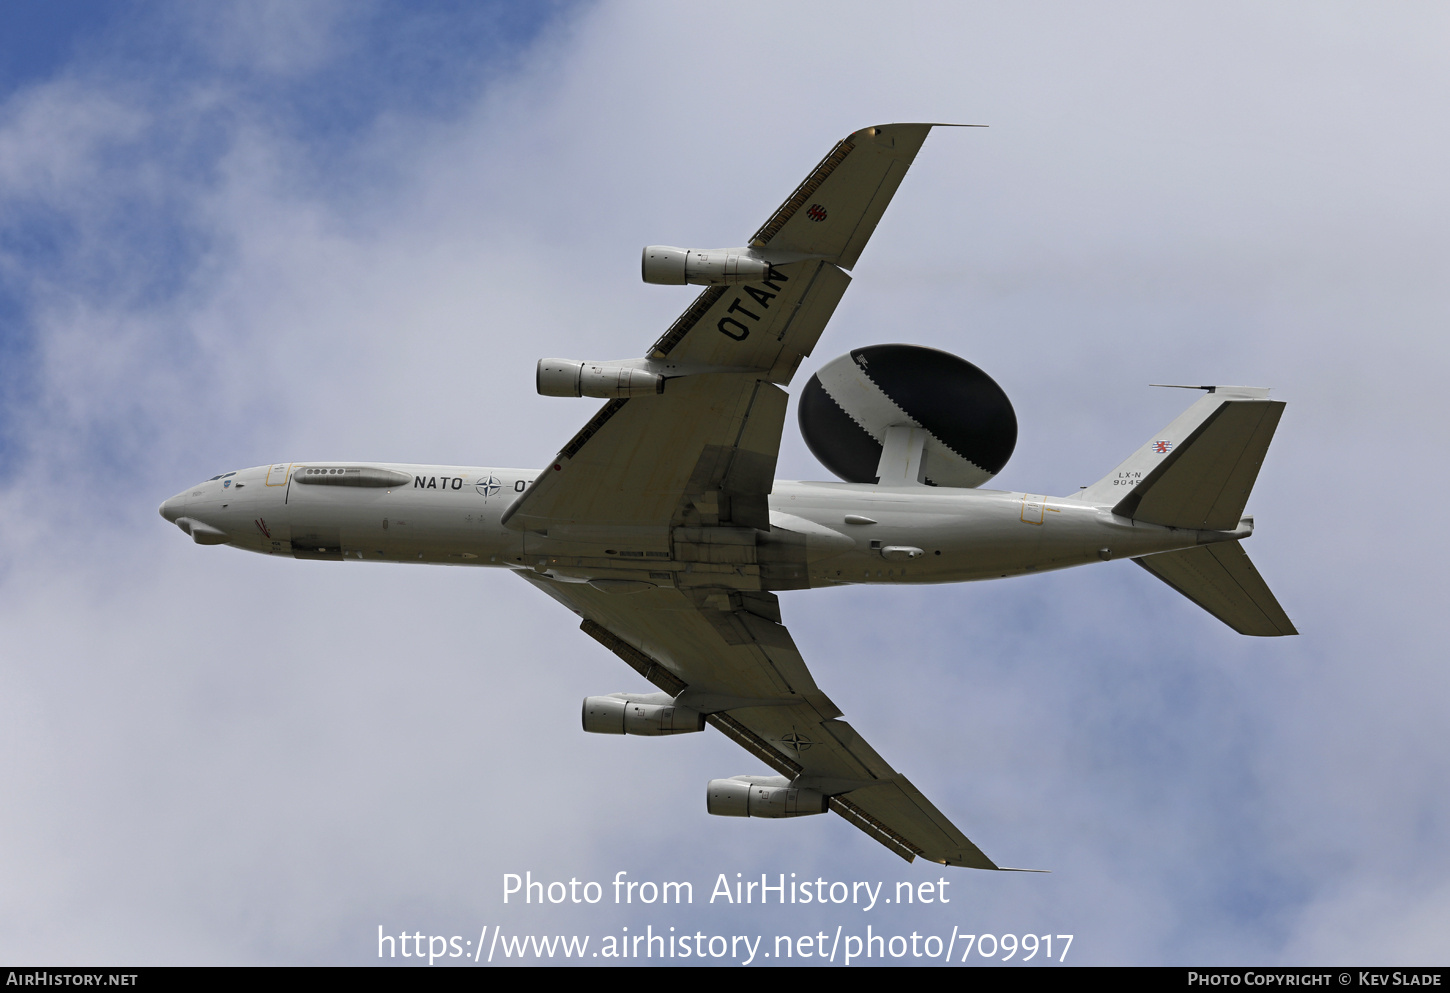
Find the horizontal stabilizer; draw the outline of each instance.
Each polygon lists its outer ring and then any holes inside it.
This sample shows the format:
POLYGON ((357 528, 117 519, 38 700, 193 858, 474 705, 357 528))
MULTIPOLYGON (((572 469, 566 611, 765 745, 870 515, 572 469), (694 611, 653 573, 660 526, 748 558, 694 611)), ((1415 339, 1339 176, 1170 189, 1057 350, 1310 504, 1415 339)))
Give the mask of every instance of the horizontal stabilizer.
POLYGON ((1229 399, 1221 401, 1207 418, 1183 441, 1177 444, 1113 508, 1113 513, 1136 521, 1173 527, 1208 530, 1235 530, 1285 405, 1268 399, 1229 399))
POLYGON ((1224 541, 1192 548, 1137 558, 1135 562, 1241 634, 1256 636, 1284 636, 1298 633, 1238 541, 1224 541))

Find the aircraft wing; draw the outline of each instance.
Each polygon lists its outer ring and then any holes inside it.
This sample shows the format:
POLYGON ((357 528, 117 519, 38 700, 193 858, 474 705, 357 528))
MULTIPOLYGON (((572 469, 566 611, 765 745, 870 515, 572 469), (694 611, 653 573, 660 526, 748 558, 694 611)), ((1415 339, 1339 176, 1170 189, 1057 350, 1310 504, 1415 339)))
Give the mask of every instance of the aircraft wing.
POLYGON ((582 630, 608 648, 658 688, 675 696, 681 705, 708 712, 707 721, 777 773, 830 796, 829 808, 908 861, 918 857, 945 864, 986 869, 999 868, 906 779, 898 773, 841 717, 841 712, 817 686, 780 617, 778 599, 773 593, 659 587, 626 595, 607 592, 582 582, 566 582, 522 570, 519 574, 583 617, 582 630))
POLYGON ((634 529, 639 551, 667 551, 671 525, 769 527, 765 498, 771 490, 786 404, 785 394, 774 384, 788 384, 803 358, 810 354, 850 281, 843 268, 853 266, 932 125, 896 124, 863 129, 841 140, 754 236, 750 245, 767 256, 779 253, 768 278, 757 283, 708 287, 651 347, 647 357, 692 371, 667 381, 663 394, 608 401, 503 516, 511 529, 586 537, 604 526, 634 529))
POLYGON ((901 856, 982 868, 997 868, 944 816, 858 736, 814 681, 781 619, 775 590, 807 587, 806 535, 772 525, 769 503, 787 404, 785 385, 819 338, 850 280, 843 270, 853 266, 932 125, 902 124, 863 129, 841 140, 755 235, 750 246, 773 263, 766 280, 706 289, 650 349, 647 357, 680 368, 661 393, 610 400, 571 440, 503 516, 505 526, 524 533, 520 574, 584 618, 583 628, 657 686, 676 696, 772 769, 830 797, 830 807, 901 856))

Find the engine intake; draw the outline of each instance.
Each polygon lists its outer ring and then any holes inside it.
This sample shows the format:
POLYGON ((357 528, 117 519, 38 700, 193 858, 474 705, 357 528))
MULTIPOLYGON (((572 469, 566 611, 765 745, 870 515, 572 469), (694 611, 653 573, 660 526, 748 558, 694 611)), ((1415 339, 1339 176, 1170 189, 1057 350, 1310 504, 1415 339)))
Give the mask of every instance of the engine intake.
POLYGON ((643 249, 642 264, 643 279, 646 283, 672 285, 692 284, 701 285, 728 285, 763 280, 769 277, 770 262, 751 256, 747 248, 709 249, 683 249, 670 246, 650 246, 643 249))
POLYGON ((674 705, 674 698, 664 693, 645 694, 615 693, 610 695, 589 697, 583 701, 582 718, 583 730, 592 733, 659 736, 702 731, 705 726, 705 715, 692 709, 674 705))
POLYGON ((711 780, 707 786, 707 812, 713 815, 727 816, 779 818, 812 815, 826 812, 828 801, 825 795, 813 789, 792 787, 791 781, 784 777, 748 776, 736 776, 731 778, 711 780))
POLYGON ((665 377, 626 361, 600 362, 549 358, 539 360, 536 373, 537 392, 543 396, 617 398, 658 394, 664 391, 665 377))

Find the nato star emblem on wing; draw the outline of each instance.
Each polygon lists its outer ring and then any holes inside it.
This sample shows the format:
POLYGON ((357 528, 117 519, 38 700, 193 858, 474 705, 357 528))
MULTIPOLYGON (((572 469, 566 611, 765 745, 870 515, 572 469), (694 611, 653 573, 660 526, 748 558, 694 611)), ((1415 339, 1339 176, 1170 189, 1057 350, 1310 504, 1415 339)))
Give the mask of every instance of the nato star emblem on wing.
POLYGON ((792 748, 799 753, 809 748, 814 743, 807 737, 795 731, 782 737, 780 740, 786 746, 792 748))

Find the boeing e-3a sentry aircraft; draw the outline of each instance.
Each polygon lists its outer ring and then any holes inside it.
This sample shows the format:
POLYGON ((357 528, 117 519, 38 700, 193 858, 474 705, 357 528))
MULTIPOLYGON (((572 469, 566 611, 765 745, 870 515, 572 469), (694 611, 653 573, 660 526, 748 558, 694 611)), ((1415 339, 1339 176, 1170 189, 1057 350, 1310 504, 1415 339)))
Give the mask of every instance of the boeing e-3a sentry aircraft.
POLYGON ((659 692, 608 694, 583 701, 585 731, 656 736, 718 729, 776 774, 713 779, 706 790, 710 814, 786 818, 832 810, 902 857, 986 869, 1000 868, 857 733, 815 681, 783 622, 777 592, 856 583, 938 583, 997 578, 1127 557, 1241 633, 1272 636, 1297 633, 1239 544, 1254 528, 1242 511, 1284 406, 1259 388, 1216 386, 1101 480, 1066 497, 979 488, 1002 468, 1016 444, 1016 418, 1005 394, 984 372, 954 355, 915 346, 881 345, 857 349, 819 369, 803 390, 798 415, 809 448, 845 482, 782 482, 773 478, 788 404, 784 387, 813 349, 847 287, 854 266, 932 125, 896 124, 859 130, 838 143, 744 247, 714 250, 644 249, 646 282, 708 286, 642 358, 612 361, 541 360, 536 375, 540 394, 604 398, 607 402, 541 470, 326 462, 279 463, 215 476, 165 501, 160 513, 197 541, 298 558, 475 565, 510 569, 582 617, 582 630, 625 661, 659 692))

